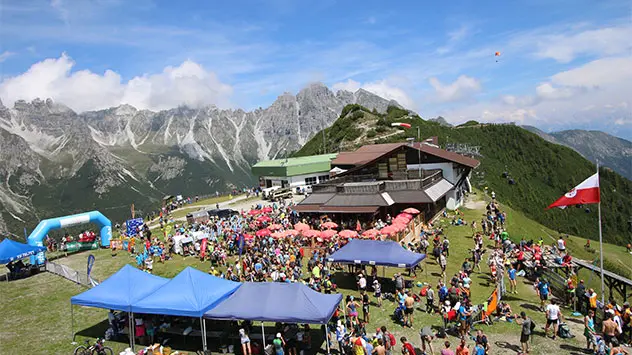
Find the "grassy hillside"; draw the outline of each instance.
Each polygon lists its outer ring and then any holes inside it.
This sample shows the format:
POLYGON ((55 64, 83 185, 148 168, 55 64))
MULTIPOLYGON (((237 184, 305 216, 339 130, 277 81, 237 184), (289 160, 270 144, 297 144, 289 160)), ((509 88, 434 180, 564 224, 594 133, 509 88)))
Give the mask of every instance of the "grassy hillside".
MULTIPOLYGON (((509 206, 523 212, 531 218, 557 231, 594 239, 598 237, 597 220, 597 205, 576 208, 545 210, 548 205, 596 171, 595 165, 570 148, 550 143, 535 134, 513 125, 491 125, 472 122, 455 128, 442 126, 438 123, 427 121, 402 110, 391 108, 386 115, 370 114, 377 117, 375 126, 364 129, 386 132, 394 131, 390 124, 394 122, 406 122, 412 125, 412 129, 395 128, 401 132, 373 142, 378 143, 403 142, 407 137, 417 137, 417 126, 421 131, 422 139, 432 136, 438 136, 440 146, 450 143, 460 143, 480 147, 481 156, 477 157, 482 163, 473 176, 475 186, 492 190, 509 206), (502 176, 506 171, 517 184, 510 185, 507 178, 502 176)), ((603 236, 612 243, 627 244, 632 238, 627 221, 632 217, 632 182, 613 172, 605 166, 601 170, 603 236)), ((370 110, 354 105, 344 110, 337 122, 325 130, 327 152, 336 151, 351 140, 355 147, 364 143, 356 139, 358 127, 354 122, 363 120, 359 115, 368 115, 370 110), (354 121, 351 116, 357 117, 354 121)), ((299 156, 321 153, 323 147, 323 138, 320 132, 294 155, 299 156)))

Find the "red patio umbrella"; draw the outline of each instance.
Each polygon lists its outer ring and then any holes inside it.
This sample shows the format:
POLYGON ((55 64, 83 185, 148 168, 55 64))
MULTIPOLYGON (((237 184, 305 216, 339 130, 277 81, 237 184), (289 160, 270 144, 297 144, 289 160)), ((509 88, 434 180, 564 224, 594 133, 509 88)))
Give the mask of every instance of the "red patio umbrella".
POLYGON ((320 231, 310 229, 308 230, 302 231, 301 234, 306 237, 310 237, 312 238, 316 237, 320 237, 321 233, 320 231))
POLYGON ((255 209, 253 209, 248 212, 249 215, 253 216, 257 215, 261 213, 261 210, 255 209))
POLYGON ((337 234, 337 231, 330 229, 326 230, 325 230, 320 233, 320 237, 324 239, 329 239, 333 237, 333 236, 337 234))
POLYGON ((264 207, 260 210, 264 213, 269 213, 273 212, 273 208, 269 206, 265 206, 267 207, 264 207))
POLYGON ((273 232, 269 235, 272 237, 276 239, 284 238, 285 236, 286 235, 282 232, 273 232))
POLYGON ((344 230, 343 230, 338 233, 341 237, 346 238, 353 238, 358 236, 358 233, 352 230, 346 229, 344 230))
POLYGON ((250 234, 245 234, 243 236, 245 241, 246 240, 250 240, 254 239, 254 236, 250 234))
POLYGON ((357 220, 356 227, 356 231, 359 232, 362 230, 362 227, 360 222, 358 221, 360 220, 357 220))
POLYGON ((331 229, 333 229, 338 228, 338 224, 337 224, 333 222, 329 221, 330 222, 326 222, 321 225, 322 228, 331 229))
POLYGON ((295 236, 299 234, 299 231, 292 229, 290 229, 283 232, 284 236, 295 236))
POLYGON ((406 225, 411 221, 407 219, 402 217, 397 217, 390 223, 393 224, 401 224, 406 225))
POLYGON ((257 222, 261 222, 259 223, 266 222, 270 222, 272 221, 271 217, 270 217, 266 215, 262 215, 257 218, 257 222))
POLYGON ((268 226, 268 229, 275 231, 280 229, 284 227, 280 224, 275 224, 277 223, 273 224, 272 224, 268 226))
POLYGON ((420 212, 420 211, 414 208, 410 207, 406 209, 403 212, 413 215, 419 214, 420 212))
POLYGON ((383 228, 379 231, 381 235, 382 234, 387 235, 392 235, 398 232, 394 226, 390 225, 383 228))
POLYGON ((395 217, 398 218, 400 217, 408 219, 409 221, 412 220, 413 216, 410 214, 404 212, 399 214, 395 217))
POLYGON ((256 233, 256 236, 261 237, 266 237, 271 235, 271 231, 269 229, 265 228, 265 229, 258 230, 256 233))
POLYGON ((312 229, 310 227, 310 226, 304 223, 300 222, 299 222, 294 225, 294 229, 298 230, 299 231, 304 231, 312 229))
POLYGON ((391 225, 391 226, 396 232, 402 231, 406 229, 406 225, 404 224, 396 223, 391 225))
POLYGON ((373 237, 379 234, 381 232, 375 229, 370 229, 365 231, 362 234, 362 236, 367 237, 373 237))

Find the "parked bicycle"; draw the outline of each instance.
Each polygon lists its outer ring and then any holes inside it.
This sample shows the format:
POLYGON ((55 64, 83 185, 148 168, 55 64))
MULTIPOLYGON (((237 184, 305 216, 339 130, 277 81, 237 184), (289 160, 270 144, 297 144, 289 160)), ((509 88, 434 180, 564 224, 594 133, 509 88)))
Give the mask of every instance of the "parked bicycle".
POLYGON ((74 355, 115 355, 112 349, 104 345, 105 340, 103 339, 97 338, 95 343, 92 345, 90 345, 90 339, 85 340, 85 346, 83 345, 78 346, 74 351, 74 355))

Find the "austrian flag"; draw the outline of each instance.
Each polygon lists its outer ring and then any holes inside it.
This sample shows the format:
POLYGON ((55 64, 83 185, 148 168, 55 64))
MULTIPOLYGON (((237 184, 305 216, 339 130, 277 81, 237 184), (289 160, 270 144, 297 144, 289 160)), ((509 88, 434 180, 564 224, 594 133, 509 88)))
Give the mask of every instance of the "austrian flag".
POLYGON ((566 206, 582 204, 594 204, 600 202, 600 198, 599 175, 596 173, 585 180, 546 208, 549 209, 554 207, 565 208, 566 206))

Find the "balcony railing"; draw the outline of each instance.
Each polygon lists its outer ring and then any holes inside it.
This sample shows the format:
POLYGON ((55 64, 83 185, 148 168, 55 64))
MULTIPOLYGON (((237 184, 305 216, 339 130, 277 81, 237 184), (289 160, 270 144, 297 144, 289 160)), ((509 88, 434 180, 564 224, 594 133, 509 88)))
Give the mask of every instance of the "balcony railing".
POLYGON ((373 175, 371 180, 360 180, 370 175, 346 176, 330 180, 324 183, 312 186, 313 192, 318 193, 366 194, 371 194, 392 191, 415 190, 425 190, 439 181, 443 178, 441 169, 428 171, 424 170, 427 174, 422 174, 423 179, 386 180, 377 181, 373 175))

